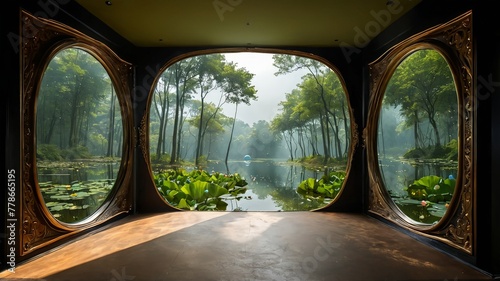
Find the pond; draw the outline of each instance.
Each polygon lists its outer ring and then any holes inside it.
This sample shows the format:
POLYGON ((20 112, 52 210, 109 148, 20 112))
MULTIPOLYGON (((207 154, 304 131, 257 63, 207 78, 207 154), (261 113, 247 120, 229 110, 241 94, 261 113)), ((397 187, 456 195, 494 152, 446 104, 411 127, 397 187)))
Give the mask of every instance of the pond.
POLYGON ((119 169, 119 162, 108 163, 94 162, 80 162, 60 162, 57 166, 41 163, 39 163, 38 171, 38 181, 43 198, 46 206, 53 216, 60 221, 68 223, 72 223, 80 221, 92 215, 103 203, 112 189, 119 169))
MULTIPOLYGON (((57 220, 69 223, 77 222, 93 214, 102 204, 113 187, 114 181, 120 163, 111 163, 69 162, 59 167, 45 167, 42 163, 38 169, 38 178, 40 189, 47 208, 57 220)), ((230 173, 239 173, 247 181, 246 192, 237 199, 227 199, 227 211, 307 211, 323 207, 330 202, 326 199, 322 201, 318 200, 305 199, 297 193, 297 186, 304 180, 310 177, 319 178, 323 175, 322 171, 306 169, 304 166, 291 164, 282 159, 262 160, 228 162, 230 173)), ((208 172, 221 171, 227 171, 225 164, 221 162, 210 162, 207 168, 208 172)))
MULTIPOLYGON (((418 195, 410 196, 408 191, 408 187, 417 181, 423 178, 433 177, 456 183, 450 180, 457 178, 457 162, 453 161, 437 159, 415 160, 410 161, 391 157, 383 158, 379 159, 380 172, 386 189, 394 202, 408 217, 415 221, 429 224, 433 224, 439 221, 445 214, 455 186, 452 187, 451 194, 440 193, 445 196, 439 200, 433 200, 434 202, 429 202, 429 195, 420 197, 418 195)), ((437 188, 433 183, 432 187, 437 188)))
MULTIPOLYGON (((305 199, 296 191, 299 184, 304 180, 308 178, 319 178, 323 175, 322 171, 308 169, 304 166, 287 162, 286 159, 258 159, 249 161, 238 161, 228 162, 229 173, 238 173, 244 177, 248 183, 246 192, 240 200, 233 200, 229 202, 228 211, 308 211, 325 206, 330 202, 326 200, 322 201, 305 199)), ((226 171, 226 167, 224 163, 218 162, 211 162, 208 166, 207 171, 226 171)))

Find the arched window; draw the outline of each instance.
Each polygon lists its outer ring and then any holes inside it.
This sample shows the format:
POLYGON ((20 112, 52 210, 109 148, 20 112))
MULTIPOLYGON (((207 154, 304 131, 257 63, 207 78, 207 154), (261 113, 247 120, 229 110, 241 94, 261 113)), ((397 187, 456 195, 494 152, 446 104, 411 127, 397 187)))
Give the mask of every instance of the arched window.
POLYGON ((123 149, 123 127, 120 106, 113 83, 105 68, 92 54, 81 48, 71 47, 60 50, 53 56, 44 72, 37 98, 36 111, 36 168, 38 184, 46 206, 54 218, 65 223, 79 222, 89 217, 103 204, 113 188, 120 166, 123 149))
POLYGON ((473 217, 475 185, 474 180, 474 116, 475 103, 473 86, 473 50, 470 12, 449 22, 422 32, 394 46, 379 58, 369 65, 370 75, 370 103, 365 132, 369 176, 368 211, 407 229, 447 243, 471 253, 473 236, 473 217))
POLYGON ((336 71, 320 61, 312 58, 285 54, 251 53, 221 53, 197 54, 168 65, 159 76, 150 99, 149 122, 149 157, 152 176, 159 194, 172 206, 185 210, 264 211, 290 211, 318 209, 331 203, 341 191, 347 174, 351 143, 351 128, 350 109, 343 81, 336 71))
POLYGON ((437 223, 447 211, 455 191, 458 168, 458 107, 457 92, 452 73, 446 60, 438 51, 431 49, 419 49, 409 54, 398 64, 388 83, 384 94, 378 123, 377 146, 380 172, 384 186, 395 204, 407 217, 416 222, 427 224, 437 223))
POLYGON ((22 82, 21 103, 21 131, 22 179, 20 189, 20 243, 20 257, 107 221, 131 210, 133 202, 132 175, 133 148, 136 142, 133 136, 132 104, 129 98, 133 82, 133 66, 122 60, 105 45, 67 26, 51 20, 37 17, 23 11, 21 28, 23 41, 21 57, 22 82))

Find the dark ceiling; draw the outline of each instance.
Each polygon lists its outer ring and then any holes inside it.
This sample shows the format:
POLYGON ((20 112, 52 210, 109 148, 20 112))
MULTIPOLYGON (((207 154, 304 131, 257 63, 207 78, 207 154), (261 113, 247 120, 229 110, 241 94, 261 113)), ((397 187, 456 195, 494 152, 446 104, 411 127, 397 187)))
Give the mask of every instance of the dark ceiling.
POLYGON ((76 0, 79 4, 100 19, 114 30, 133 44, 140 47, 181 46, 211 46, 256 47, 301 46, 328 47, 346 44, 359 47, 418 4, 421 0, 314 0, 308 1, 286 0, 111 0, 76 0))

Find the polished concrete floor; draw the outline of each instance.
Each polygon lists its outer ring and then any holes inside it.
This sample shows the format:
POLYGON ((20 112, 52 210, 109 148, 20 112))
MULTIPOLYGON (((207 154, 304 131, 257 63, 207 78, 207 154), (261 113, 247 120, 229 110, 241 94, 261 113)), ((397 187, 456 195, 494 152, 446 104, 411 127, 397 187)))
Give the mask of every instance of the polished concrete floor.
POLYGON ((305 212, 178 212, 162 214, 133 215, 116 222, 110 227, 83 237, 56 250, 18 266, 15 273, 10 274, 6 271, 0 273, 0 280, 101 280, 112 281, 135 280, 216 280, 220 281, 233 280, 337 280, 341 281, 356 280, 409 280, 429 281, 492 280, 489 276, 436 249, 429 247, 373 218, 360 214, 305 212))

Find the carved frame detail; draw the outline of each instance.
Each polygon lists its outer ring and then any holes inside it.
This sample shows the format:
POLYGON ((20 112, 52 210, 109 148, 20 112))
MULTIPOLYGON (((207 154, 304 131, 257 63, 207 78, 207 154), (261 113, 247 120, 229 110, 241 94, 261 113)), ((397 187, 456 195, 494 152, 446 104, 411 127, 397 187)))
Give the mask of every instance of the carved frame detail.
POLYGON ((446 23, 429 29, 413 36, 396 45, 375 61, 369 65, 370 83, 370 100, 368 118, 368 123, 363 136, 367 150, 369 179, 369 196, 368 211, 411 231, 429 238, 435 239, 469 254, 473 254, 474 234, 474 224, 473 217, 475 186, 475 164, 474 137, 475 104, 473 50, 472 29, 472 12, 470 11, 446 23), (395 205, 385 189, 380 173, 378 162, 376 138, 377 134, 379 114, 385 89, 394 71, 398 65, 408 54, 422 48, 431 48, 441 53, 447 61, 453 74, 458 96, 459 128, 458 132, 459 140, 459 158, 457 184, 449 209, 440 221, 434 225, 420 224, 411 220, 395 205))
POLYGON ((21 137, 22 173, 20 199, 20 214, 21 224, 19 236, 21 241, 20 256, 26 255, 60 240, 105 222, 120 214, 129 212, 132 207, 133 193, 132 186, 132 162, 134 142, 133 133, 132 106, 129 98, 133 82, 133 70, 131 65, 121 59, 103 44, 69 27, 54 21, 36 17, 24 11, 21 11, 21 105, 21 137), (115 185, 108 198, 96 212, 82 222, 71 224, 64 223, 55 219, 44 205, 44 201, 38 186, 35 171, 36 167, 35 134, 36 116, 35 112, 38 92, 43 73, 51 58, 56 52, 69 47, 75 47, 83 49, 94 55, 106 69, 114 85, 118 99, 120 103, 124 133, 124 140, 121 167, 116 180, 115 185))

